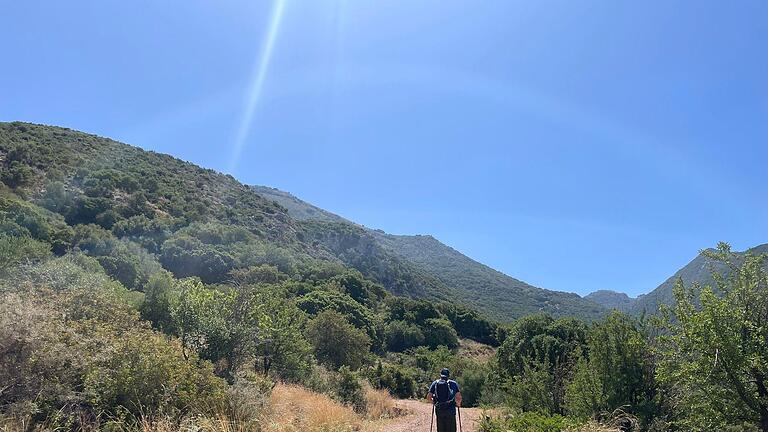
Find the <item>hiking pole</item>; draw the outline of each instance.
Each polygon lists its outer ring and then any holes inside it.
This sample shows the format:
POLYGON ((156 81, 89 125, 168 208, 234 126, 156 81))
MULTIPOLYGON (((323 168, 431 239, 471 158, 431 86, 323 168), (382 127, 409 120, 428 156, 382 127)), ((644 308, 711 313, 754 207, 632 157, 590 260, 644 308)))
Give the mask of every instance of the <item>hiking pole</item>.
POLYGON ((460 406, 457 406, 458 417, 459 423, 459 431, 462 432, 461 414, 460 406))
POLYGON ((433 410, 431 410, 431 419, 430 428, 430 432, 432 432, 433 422, 434 424, 435 410, 435 405, 433 402, 433 410))

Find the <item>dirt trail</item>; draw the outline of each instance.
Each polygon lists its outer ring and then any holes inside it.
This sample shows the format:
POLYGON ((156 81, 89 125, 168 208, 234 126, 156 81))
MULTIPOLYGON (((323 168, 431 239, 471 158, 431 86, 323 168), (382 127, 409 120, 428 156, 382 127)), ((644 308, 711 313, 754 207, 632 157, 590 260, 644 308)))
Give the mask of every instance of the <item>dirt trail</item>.
MULTIPOLYGON (((430 418, 432 406, 425 402, 410 400, 397 400, 395 406, 411 413, 404 416, 389 420, 381 424, 380 432, 427 432, 430 427, 430 418)), ((467 432, 477 432, 477 423, 481 416, 481 410, 478 408, 461 408, 462 431, 467 432)), ((434 424, 432 431, 437 430, 434 424)))

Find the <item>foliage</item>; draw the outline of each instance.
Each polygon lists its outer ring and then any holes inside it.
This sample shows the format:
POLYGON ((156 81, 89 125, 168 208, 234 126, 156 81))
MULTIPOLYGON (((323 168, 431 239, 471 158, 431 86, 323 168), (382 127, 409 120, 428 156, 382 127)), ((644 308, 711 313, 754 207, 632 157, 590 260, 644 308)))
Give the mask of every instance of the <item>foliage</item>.
POLYGON ((420 328, 414 324, 410 324, 404 321, 396 320, 389 323, 385 326, 384 331, 385 348, 389 351, 397 352, 401 352, 411 348, 423 345, 425 341, 424 335, 420 328))
POLYGON ((768 278, 765 267, 766 255, 748 255, 736 258, 727 244, 721 243, 716 251, 704 251, 709 258, 725 264, 730 270, 727 278, 718 273, 713 274, 714 287, 684 286, 680 280, 675 289, 676 304, 666 324, 668 335, 661 339, 662 359, 657 376, 664 383, 670 386, 679 427, 692 430, 716 430, 748 423, 768 432, 768 391, 765 377, 768 371, 768 278))
POLYGON ((570 430, 581 425, 577 422, 558 415, 548 415, 536 412, 526 412, 518 414, 511 414, 499 419, 483 421, 480 426, 481 432, 505 432, 509 431, 518 432, 558 432, 570 430))
POLYGON ((170 332, 174 329, 171 314, 171 307, 172 297, 175 293, 174 288, 174 280, 170 273, 164 271, 158 272, 150 276, 149 280, 145 287, 145 296, 140 308, 142 318, 152 323, 154 327, 162 331, 170 332))
POLYGON ((34 204, 23 201, 16 196, 0 194, 0 224, 7 233, 24 236, 29 236, 33 238, 50 244, 53 251, 58 254, 63 253, 69 245, 73 233, 71 228, 58 216, 34 204))
POLYGON ((309 373, 311 361, 311 347, 302 332, 306 322, 306 316, 304 312, 297 308, 294 302, 287 299, 273 290, 265 289, 259 292, 259 300, 263 307, 262 322, 259 329, 260 335, 254 351, 256 369, 260 370, 265 376, 273 375, 280 379, 297 382, 309 373))
POLYGON ((315 356, 320 363, 337 370, 342 366, 347 366, 353 370, 359 369, 366 360, 370 346, 370 339, 366 334, 349 323, 343 315, 330 309, 319 314, 308 324, 306 332, 308 339, 314 348, 315 356))
POLYGON ((119 416, 126 410, 135 417, 150 414, 155 410, 176 413, 185 410, 204 411, 209 405, 217 403, 225 397, 225 388, 222 382, 215 377, 210 364, 203 363, 201 367, 181 356, 178 344, 171 343, 162 335, 140 332, 127 332, 112 344, 112 350, 97 358, 85 375, 85 383, 86 393, 90 395, 89 401, 95 409, 108 415, 119 416))
POLYGON ((35 262, 50 256, 50 246, 46 243, 32 239, 28 237, 24 237, 9 235, 4 233, 0 233, 0 273, 26 262, 35 262))
POLYGON ((368 337, 370 342, 375 344, 377 348, 381 343, 380 339, 379 324, 374 316, 369 309, 357 302, 347 294, 336 291, 316 290, 297 298, 297 306, 302 310, 311 315, 317 315, 325 311, 333 311, 338 313, 347 321, 356 327, 363 330, 368 337))
POLYGON ((427 320, 426 321, 424 326, 425 340, 425 344, 434 349, 440 346, 444 346, 450 349, 454 349, 458 347, 458 337, 454 329, 448 320, 436 318, 432 318, 427 320))
POLYGON ((554 319, 547 315, 540 314, 522 318, 516 322, 498 352, 499 370, 506 375, 513 391, 511 396, 524 398, 511 401, 512 405, 526 407, 534 401, 539 401, 534 404, 538 409, 550 413, 564 414, 565 388, 579 354, 586 347, 587 327, 583 322, 568 318, 554 319), (543 377, 546 373, 547 386, 540 386, 534 382, 543 377), (528 393, 537 389, 542 391, 536 395, 528 393))
POLYGON ((341 402, 354 408, 358 412, 364 412, 366 407, 365 392, 358 376, 347 366, 342 366, 336 378, 335 387, 335 393, 341 402))
POLYGON ((375 389, 386 389, 393 395, 400 398, 409 398, 414 396, 416 391, 416 385, 414 377, 419 373, 413 369, 394 364, 384 364, 379 360, 375 368, 368 369, 368 380, 375 389))
POLYGON ((579 359, 572 383, 567 387, 566 402, 569 413, 578 417, 598 419, 606 413, 611 413, 618 408, 641 417, 649 425, 657 408, 654 404, 656 385, 654 381, 650 352, 646 337, 629 317, 618 312, 614 312, 603 321, 593 325, 589 332, 589 340, 586 352, 587 359, 579 359))
POLYGON ((11 415, 29 419, 31 423, 71 429, 91 428, 115 416, 148 414, 155 412, 175 417, 190 409, 200 412, 222 400, 225 394, 225 385, 211 373, 211 365, 194 357, 185 361, 178 343, 147 328, 127 302, 126 290, 103 273, 98 264, 85 256, 68 256, 13 270, 12 274, 0 280, 0 382, 4 383, 0 397, 0 410, 11 415))
POLYGON ((254 355, 261 338, 260 326, 266 319, 264 315, 264 305, 258 302, 257 294, 251 287, 245 286, 238 289, 226 287, 214 288, 204 286, 198 279, 191 278, 180 281, 176 288, 178 294, 172 297, 170 312, 173 328, 180 338, 186 355, 191 350, 200 354, 200 356, 217 364, 217 371, 230 381, 234 381, 234 375, 241 365, 254 355))

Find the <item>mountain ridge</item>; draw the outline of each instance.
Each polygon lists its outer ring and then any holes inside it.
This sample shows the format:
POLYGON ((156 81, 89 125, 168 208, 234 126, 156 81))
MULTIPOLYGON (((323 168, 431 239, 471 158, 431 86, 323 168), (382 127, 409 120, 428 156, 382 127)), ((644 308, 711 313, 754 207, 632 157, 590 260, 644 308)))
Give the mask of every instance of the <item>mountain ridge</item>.
POLYGON ((465 301, 496 318, 508 321, 510 317, 504 317, 505 311, 512 311, 515 318, 528 313, 545 312, 558 316, 580 316, 592 319, 599 317, 605 312, 603 307, 576 294, 539 288, 519 280, 472 259, 428 234, 408 235, 389 234, 381 230, 369 228, 304 201, 292 194, 272 187, 255 185, 254 190, 266 197, 274 200, 285 208, 292 217, 305 221, 316 221, 339 223, 359 228, 374 239, 383 248, 450 288, 465 301))
MULTIPOLYGON (((114 256, 101 258, 103 265, 128 286, 144 286, 146 273, 141 265, 162 266, 178 277, 199 276, 206 283, 221 283, 239 271, 268 263, 284 274, 293 274, 290 266, 323 266, 318 261, 343 264, 395 294, 467 305, 496 320, 507 322, 531 313, 546 312, 556 316, 572 316, 591 320, 603 315, 603 308, 574 294, 539 289, 502 274, 464 256, 431 237, 399 237, 366 228, 274 189, 257 191, 232 177, 164 154, 143 150, 111 139, 59 127, 17 122, 0 124, 0 212, 11 211, 21 221, 46 219, 60 229, 62 247, 100 248, 99 236, 121 241, 108 240, 114 256), (425 245, 431 248, 426 255, 420 251, 425 245), (461 271, 471 265, 472 271, 461 271)), ((27 229, 10 222, 9 228, 21 232, 27 229)), ((50 241, 50 233, 38 233, 43 240, 50 241)))

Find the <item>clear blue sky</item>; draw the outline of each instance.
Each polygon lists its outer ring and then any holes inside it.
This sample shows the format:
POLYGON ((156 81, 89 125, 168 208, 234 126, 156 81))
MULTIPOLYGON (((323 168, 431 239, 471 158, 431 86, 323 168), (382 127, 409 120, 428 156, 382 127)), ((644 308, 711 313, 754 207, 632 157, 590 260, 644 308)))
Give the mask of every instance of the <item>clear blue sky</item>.
POLYGON ((472 257, 536 286, 585 294, 596 289, 613 289, 635 294, 650 291, 704 248, 724 239, 741 249, 768 241, 768 3, 764 1, 464 1, 284 0, 281 5, 268 1, 42 1, 4 2, 0 16, 0 121, 19 120, 65 126, 110 137, 230 173, 245 183, 275 186, 360 223, 398 234, 428 233, 472 257))

